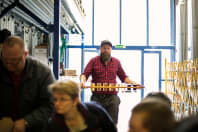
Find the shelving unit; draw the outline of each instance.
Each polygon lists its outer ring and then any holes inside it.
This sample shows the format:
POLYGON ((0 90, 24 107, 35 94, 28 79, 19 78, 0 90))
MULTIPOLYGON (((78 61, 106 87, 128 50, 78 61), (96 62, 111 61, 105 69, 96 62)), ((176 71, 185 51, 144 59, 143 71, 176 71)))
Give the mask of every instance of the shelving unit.
MULTIPOLYGON (((13 35, 18 35, 22 37, 27 40, 33 40, 31 34, 35 33, 38 37, 38 41, 34 43, 32 41, 28 41, 28 47, 31 53, 33 53, 32 49, 36 46, 45 42, 48 46, 48 58, 53 58, 53 69, 56 79, 60 78, 59 77, 59 48, 61 44, 60 39, 61 35, 68 34, 78 34, 83 35, 84 33, 83 29, 84 25, 83 26, 83 21, 85 14, 84 10, 81 4, 81 0, 78 0, 78 2, 70 0, 41 0, 43 1, 37 0, 1 0, 0 3, 1 10, 0 11, 0 20, 8 17, 13 18, 14 26, 12 24, 12 27, 8 24, 0 27, 0 29, 6 28, 9 30, 11 30, 13 35)), ((8 18, 7 21, 4 23, 8 23, 8 18)), ((32 55, 34 54, 29 54, 32 55)))

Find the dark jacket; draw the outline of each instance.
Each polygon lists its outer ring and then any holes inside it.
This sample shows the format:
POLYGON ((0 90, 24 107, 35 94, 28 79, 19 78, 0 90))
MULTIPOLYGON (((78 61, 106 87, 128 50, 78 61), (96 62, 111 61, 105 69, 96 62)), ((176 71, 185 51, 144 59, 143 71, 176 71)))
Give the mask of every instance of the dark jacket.
MULTIPOLYGON (((18 114, 18 118, 24 118, 28 123, 28 128, 25 130, 28 132, 39 132, 52 114, 53 112, 53 103, 52 96, 48 91, 48 85, 54 82, 54 78, 49 68, 40 62, 28 57, 26 61, 24 72, 24 75, 20 84, 18 94, 18 108, 19 112, 18 114)), ((1 105, 0 112, 0 118, 5 116, 10 117, 12 116, 13 106, 13 102, 14 86, 9 76, 9 72, 7 71, 3 65, 1 58, 0 60, 0 107, 1 105)))
MULTIPOLYGON (((81 113, 85 120, 85 122, 88 128, 87 129, 82 131, 83 132, 117 132, 117 130, 113 122, 113 121, 107 113, 105 109, 101 106, 95 103, 91 102, 89 103, 79 103, 78 105, 78 109, 80 113, 81 113)), ((49 123, 48 128, 44 131, 47 132, 69 132, 69 128, 66 125, 64 121, 64 117, 62 115, 56 114, 55 114, 53 118, 49 123)))

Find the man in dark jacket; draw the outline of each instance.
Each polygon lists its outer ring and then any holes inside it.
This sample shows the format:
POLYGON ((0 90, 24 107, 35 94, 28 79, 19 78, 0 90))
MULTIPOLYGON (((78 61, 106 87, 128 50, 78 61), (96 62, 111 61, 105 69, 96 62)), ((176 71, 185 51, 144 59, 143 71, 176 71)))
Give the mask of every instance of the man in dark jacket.
POLYGON ((11 36, 5 41, 3 45, 2 56, 0 59, 0 107, 1 105, 0 114, 0 120, 3 120, 5 118, 11 118, 13 121, 13 132, 40 132, 42 128, 47 122, 53 111, 53 102, 52 97, 47 88, 49 84, 54 83, 54 78, 49 68, 38 61, 27 57, 28 53, 25 49, 25 45, 23 40, 19 37, 15 36, 11 36))

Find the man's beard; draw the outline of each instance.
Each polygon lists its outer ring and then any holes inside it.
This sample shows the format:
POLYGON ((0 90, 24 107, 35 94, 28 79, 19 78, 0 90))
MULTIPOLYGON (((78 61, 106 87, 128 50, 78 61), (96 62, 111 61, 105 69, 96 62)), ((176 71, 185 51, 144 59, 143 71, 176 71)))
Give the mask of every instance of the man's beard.
POLYGON ((111 55, 107 53, 100 53, 100 58, 103 63, 109 61, 111 57, 111 55))

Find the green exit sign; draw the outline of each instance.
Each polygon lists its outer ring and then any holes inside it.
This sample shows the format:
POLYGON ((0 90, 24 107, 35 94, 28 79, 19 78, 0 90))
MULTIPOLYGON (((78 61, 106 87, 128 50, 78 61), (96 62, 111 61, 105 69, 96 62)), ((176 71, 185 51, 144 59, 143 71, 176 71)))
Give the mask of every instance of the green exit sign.
POLYGON ((118 44, 120 45, 115 45, 115 48, 126 48, 126 46, 124 45, 118 44))

